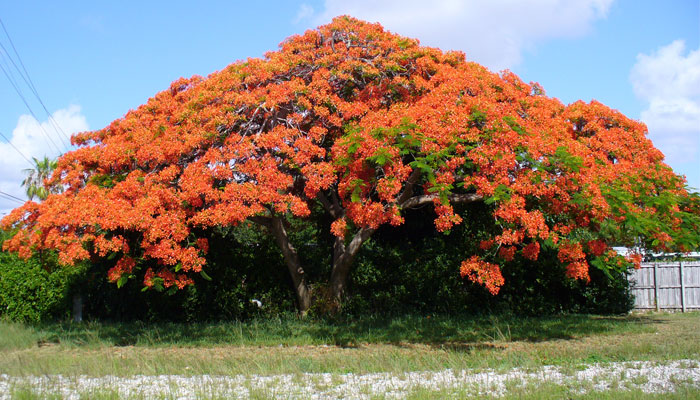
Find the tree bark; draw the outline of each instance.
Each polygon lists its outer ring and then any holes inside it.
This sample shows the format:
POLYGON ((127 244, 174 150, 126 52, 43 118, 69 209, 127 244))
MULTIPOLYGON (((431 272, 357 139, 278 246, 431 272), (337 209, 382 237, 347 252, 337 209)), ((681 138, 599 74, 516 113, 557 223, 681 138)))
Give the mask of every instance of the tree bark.
POLYGON ((298 309, 301 315, 306 315, 311 305, 311 291, 305 279, 304 272, 296 250, 291 243, 287 233, 282 219, 278 217, 271 217, 268 225, 276 241, 282 252, 292 280, 296 295, 298 304, 298 309))
MULTIPOLYGON (((404 209, 415 208, 422 205, 432 204, 435 199, 440 198, 436 193, 431 195, 420 195, 408 198, 406 200, 399 203, 400 207, 404 209)), ((483 196, 473 193, 466 194, 453 194, 446 196, 451 204, 461 203, 469 203, 483 200, 483 196)))
POLYGON ((334 251, 333 264, 330 282, 332 297, 339 309, 344 295, 350 270, 355 257, 361 246, 375 231, 375 229, 369 228, 361 228, 353 237, 346 247, 344 238, 336 238, 334 244, 334 251))

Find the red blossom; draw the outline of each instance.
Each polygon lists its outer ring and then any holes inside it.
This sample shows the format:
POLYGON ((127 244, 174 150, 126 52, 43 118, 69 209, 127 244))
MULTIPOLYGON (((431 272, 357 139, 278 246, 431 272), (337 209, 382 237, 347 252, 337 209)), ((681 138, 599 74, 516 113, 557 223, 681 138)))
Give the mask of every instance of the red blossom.
POLYGON ((538 259, 540 250, 540 246, 538 242, 533 242, 528 244, 523 248, 522 253, 524 257, 530 260, 535 261, 538 259))
POLYGON ((516 250, 516 246, 504 246, 499 249, 499 256, 503 258, 506 261, 512 261, 515 255, 516 250))
POLYGON ((604 241, 600 240, 594 240, 588 242, 588 248, 590 249, 590 253, 595 256, 599 256, 605 253, 605 252, 608 248, 607 244, 604 241))
POLYGON ((478 256, 472 256, 469 260, 461 262, 460 273, 462 277, 467 277, 472 281, 481 284, 494 295, 498 293, 501 287, 505 282, 498 265, 482 261, 478 256))
POLYGON ((207 239, 205 238, 199 238, 196 240, 196 244, 199 249, 205 254, 209 252, 209 244, 207 239))
POLYGON ((345 220, 346 219, 341 218, 334 221, 331 225, 331 230, 332 234, 338 237, 344 237, 346 233, 347 229, 347 224, 345 220))
POLYGON ((626 260, 631 263, 632 263, 635 269, 641 269, 642 255, 637 253, 635 253, 626 256, 626 260))
POLYGON ((570 278, 575 279, 579 279, 584 280, 588 282, 590 281, 590 277, 588 272, 589 268, 589 264, 585 261, 579 261, 568 264, 566 268, 566 275, 570 278))

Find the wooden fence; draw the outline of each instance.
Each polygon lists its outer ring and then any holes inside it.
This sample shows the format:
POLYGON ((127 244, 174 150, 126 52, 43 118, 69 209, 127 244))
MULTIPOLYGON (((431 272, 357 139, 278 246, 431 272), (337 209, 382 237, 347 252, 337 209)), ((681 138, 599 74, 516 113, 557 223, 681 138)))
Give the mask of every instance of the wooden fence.
POLYGON ((629 278, 631 291, 635 300, 635 310, 683 310, 700 310, 700 262, 685 262, 663 262, 643 263, 640 269, 633 270, 629 278))

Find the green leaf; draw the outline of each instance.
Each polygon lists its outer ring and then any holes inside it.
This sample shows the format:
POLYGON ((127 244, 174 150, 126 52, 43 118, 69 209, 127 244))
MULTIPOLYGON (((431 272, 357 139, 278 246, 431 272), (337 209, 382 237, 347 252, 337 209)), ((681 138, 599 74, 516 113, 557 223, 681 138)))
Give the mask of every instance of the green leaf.
POLYGON ((356 203, 360 202, 360 197, 359 195, 361 191, 361 188, 358 186, 356 186, 351 194, 351 202, 356 203))
POLYGON ((424 172, 428 172, 432 171, 432 169, 429 165, 424 162, 420 160, 416 160, 408 164, 413 168, 415 168, 423 170, 424 172))
POLYGON ((202 271, 201 269, 200 274, 202 277, 203 278, 208 281, 212 281, 212 279, 203 269, 202 271))
POLYGON ((569 153, 566 147, 560 145, 556 150, 554 155, 550 156, 550 162, 554 165, 558 165, 569 171, 578 172, 583 165, 583 161, 581 157, 574 156, 569 153))
POLYGON ((354 155, 357 151, 360 145, 360 143, 358 142, 353 142, 348 148, 348 153, 352 155, 354 155))
POLYGON ((126 275, 122 275, 117 281, 117 287, 120 288, 124 286, 128 280, 128 276, 126 275))

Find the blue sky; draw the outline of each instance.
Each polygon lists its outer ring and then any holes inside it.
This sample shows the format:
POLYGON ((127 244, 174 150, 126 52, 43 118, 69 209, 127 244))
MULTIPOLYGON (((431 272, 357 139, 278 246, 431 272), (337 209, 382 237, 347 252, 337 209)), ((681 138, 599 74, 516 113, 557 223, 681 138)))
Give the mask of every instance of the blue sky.
MULTIPOLYGON (((351 1, 336 0, 257 2, 221 1, 183 2, 175 1, 65 2, 24 0, 0 4, 0 16, 42 101, 65 133, 101 128, 139 105, 181 76, 206 75, 242 58, 259 57, 273 49, 285 38, 329 21, 334 15, 347 14, 382 24, 394 32, 420 39, 424 45, 465 51, 467 58, 481 63, 496 71, 509 68, 526 81, 540 82, 548 94, 566 102, 595 99, 649 125, 650 137, 676 172, 686 175, 691 186, 700 188, 700 0, 479 0, 471 1, 441 0, 363 0, 351 1)), ((11 63, 19 63, 8 39, 0 30, 0 64, 10 73, 36 116, 38 123, 0 70, 0 131, 12 141, 13 147, 0 137, 0 191, 22 198, 22 169, 29 166, 15 148, 28 157, 54 156, 65 149, 51 120, 11 63), (45 137, 46 132, 54 138, 55 147, 45 137)), ((0 196, 0 215, 19 204, 0 196)))

